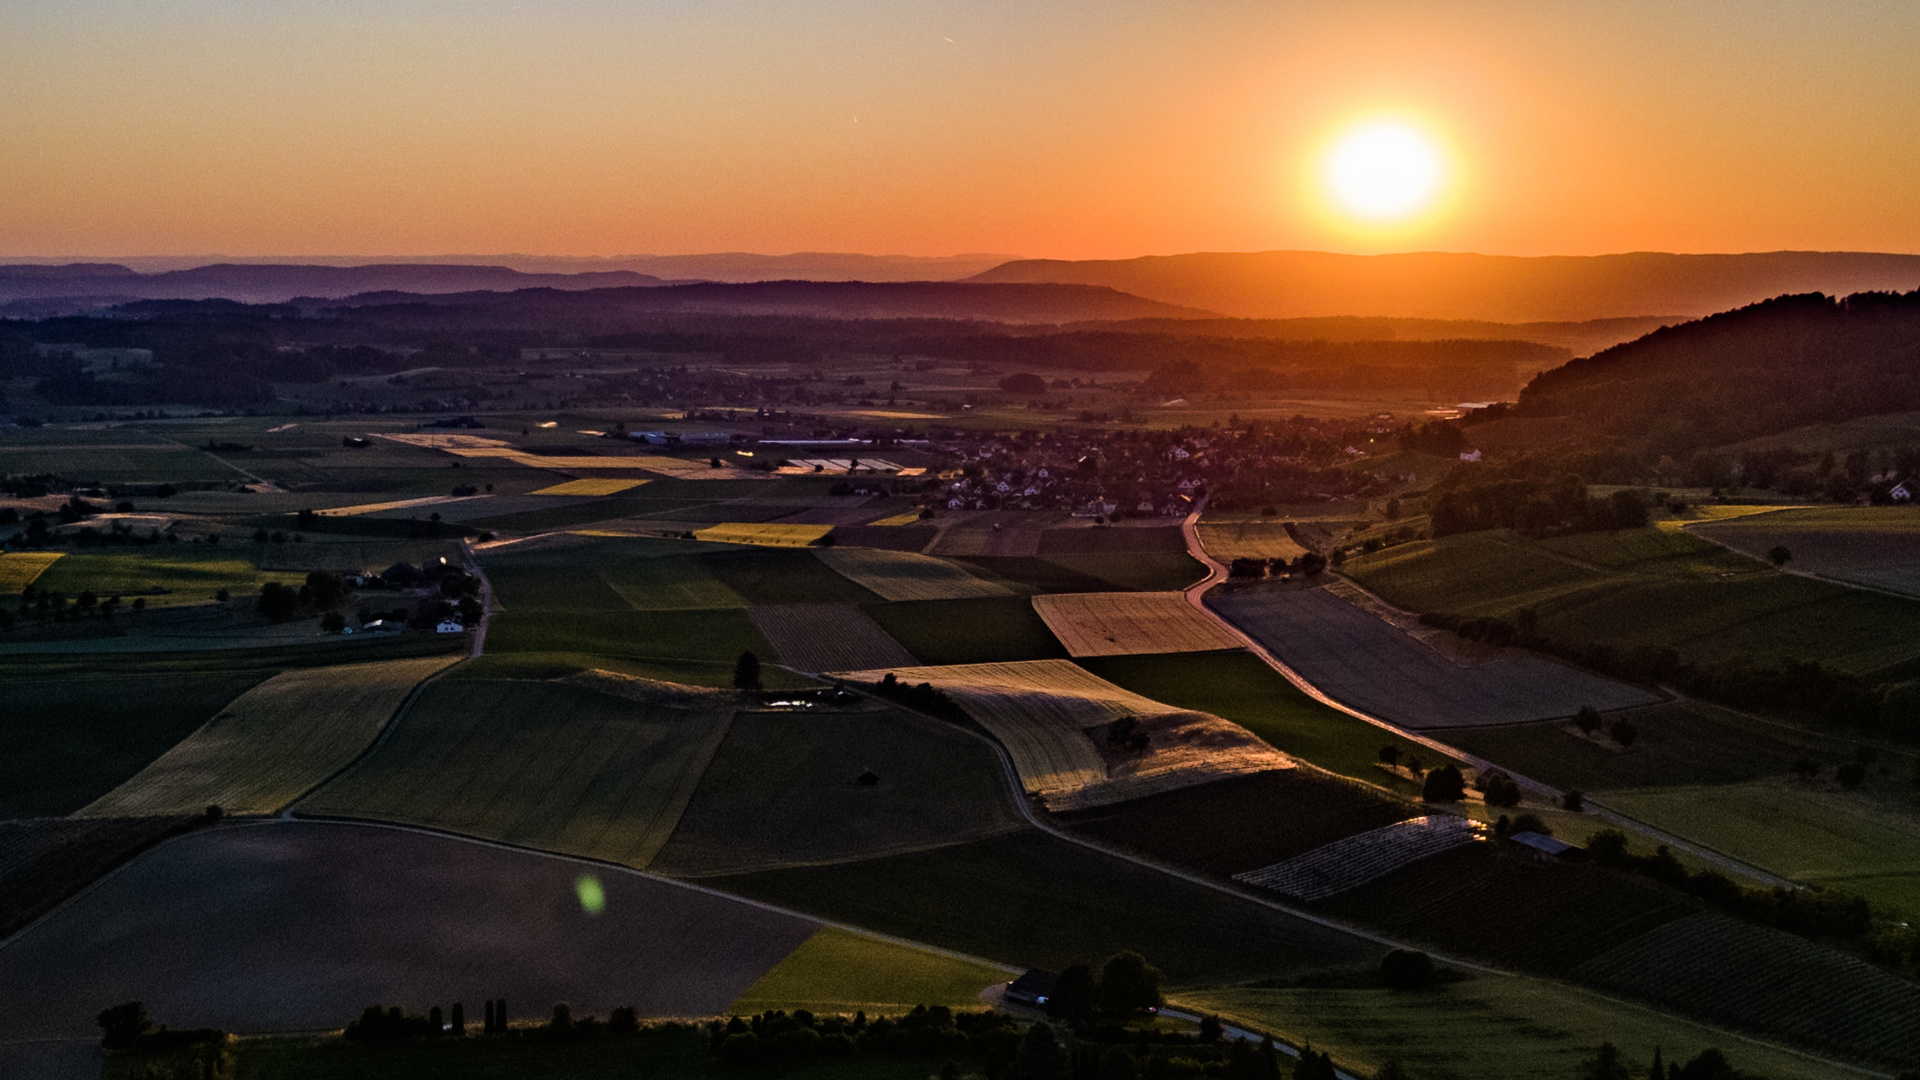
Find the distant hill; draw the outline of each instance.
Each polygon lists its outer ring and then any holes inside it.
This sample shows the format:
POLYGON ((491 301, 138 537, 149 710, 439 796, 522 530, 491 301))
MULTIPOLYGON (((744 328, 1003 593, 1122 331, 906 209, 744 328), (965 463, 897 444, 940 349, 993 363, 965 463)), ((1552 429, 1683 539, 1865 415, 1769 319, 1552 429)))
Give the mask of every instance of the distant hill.
POLYGON ((666 284, 662 278, 626 270, 563 274, 528 274, 503 266, 392 263, 346 267, 273 264, 220 264, 146 274, 115 264, 23 265, 0 266, 0 301, 43 300, 62 298, 165 299, 225 299, 251 303, 278 303, 297 297, 338 298, 379 290, 438 293, 539 288, 572 290, 666 284))
MULTIPOLYGON (((443 254, 428 256, 365 256, 312 255, 265 257, 197 256, 134 256, 102 260, 121 272, 158 273, 216 265, 282 265, 354 267, 394 264, 505 267, 527 274, 571 274, 624 271, 682 280, 693 279, 735 282, 782 280, 945 281, 965 278, 1018 258, 1011 254, 978 253, 947 256, 872 255, 853 253, 803 252, 778 255, 738 252, 673 255, 559 256, 515 254, 443 254)), ((20 259, 20 263, 49 268, 55 259, 20 259)))
POLYGON ((582 291, 531 289, 504 294, 474 293, 431 296, 388 292, 349 297, 337 307, 411 306, 442 311, 439 317, 462 322, 484 314, 526 322, 544 315, 559 317, 594 312, 609 318, 626 315, 696 313, 806 316, 842 319, 970 319, 1026 323, 1046 323, 1145 318, 1180 319, 1217 317, 1215 313, 1139 298, 1104 286, 930 282, 841 282, 775 281, 750 283, 706 283, 582 291))
POLYGON ((1202 253, 1100 261, 1021 260, 1003 265, 969 279, 982 282, 1054 282, 1102 285, 1164 302, 1207 308, 1242 318, 1281 319, 1334 316, 1358 316, 1510 322, 1571 321, 1640 316, 1698 317, 1777 295, 1818 291, 1832 294, 1920 288, 1920 256, 1866 253, 1785 252, 1719 255, 1640 253, 1597 256, 1506 257, 1463 253, 1419 253, 1367 256, 1301 251, 1202 253))
POLYGON ((1617 445, 1653 456, 1727 444, 1804 425, 1920 409, 1920 290, 1903 294, 1859 294, 1837 300, 1820 294, 1785 296, 1667 329, 1540 374, 1522 391, 1511 418, 1486 425, 1497 440, 1500 428, 1550 428, 1556 441, 1576 440, 1617 445))
POLYGON ((1562 348, 1584 355, 1637 338, 1653 330, 1684 319, 1655 316, 1602 319, 1573 322, 1502 323, 1483 321, 1344 316, 1282 319, 1234 319, 1136 320, 1078 326, 1073 329, 1120 331, 1130 333, 1156 333, 1283 341, 1370 342, 1386 341, 1525 341, 1562 348))

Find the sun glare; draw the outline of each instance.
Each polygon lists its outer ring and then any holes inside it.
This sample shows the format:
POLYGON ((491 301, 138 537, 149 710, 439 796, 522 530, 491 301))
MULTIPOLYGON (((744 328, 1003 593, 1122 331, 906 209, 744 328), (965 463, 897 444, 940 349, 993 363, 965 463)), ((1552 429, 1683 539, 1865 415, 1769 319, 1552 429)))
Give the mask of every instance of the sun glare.
POLYGON ((1402 220, 1433 204, 1446 177, 1445 163, 1436 142, 1420 131, 1399 121, 1378 121, 1353 129, 1335 140, 1325 160, 1323 178, 1333 199, 1347 213, 1370 222, 1384 223, 1402 220))

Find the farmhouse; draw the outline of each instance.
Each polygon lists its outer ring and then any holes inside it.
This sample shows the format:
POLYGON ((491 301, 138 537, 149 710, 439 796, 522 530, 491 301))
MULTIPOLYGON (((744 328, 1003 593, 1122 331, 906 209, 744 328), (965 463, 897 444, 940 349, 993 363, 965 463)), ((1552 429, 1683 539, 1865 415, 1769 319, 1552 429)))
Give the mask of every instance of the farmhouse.
POLYGON ((456 619, 449 618, 440 620, 436 626, 436 633, 462 633, 465 629, 464 625, 456 619))

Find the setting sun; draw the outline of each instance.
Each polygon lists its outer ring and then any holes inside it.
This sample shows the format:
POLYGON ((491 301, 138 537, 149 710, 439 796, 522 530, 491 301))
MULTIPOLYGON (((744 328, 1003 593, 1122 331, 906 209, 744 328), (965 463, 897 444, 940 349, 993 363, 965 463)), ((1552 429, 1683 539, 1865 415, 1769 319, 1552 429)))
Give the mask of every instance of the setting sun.
POLYGON ((1336 140, 1325 160, 1323 176, 1328 189, 1341 210, 1371 222, 1396 222, 1431 206, 1438 194, 1447 173, 1442 155, 1434 141, 1417 129, 1398 121, 1378 121, 1353 129, 1336 140))

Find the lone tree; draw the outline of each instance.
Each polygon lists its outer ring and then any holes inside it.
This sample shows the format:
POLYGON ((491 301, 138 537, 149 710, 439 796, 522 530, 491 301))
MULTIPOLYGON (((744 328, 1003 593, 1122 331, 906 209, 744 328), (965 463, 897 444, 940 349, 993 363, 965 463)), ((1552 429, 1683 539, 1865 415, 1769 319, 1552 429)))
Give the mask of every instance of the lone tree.
POLYGON ((762 689, 759 658, 752 650, 742 651, 737 661, 733 677, 733 687, 742 690, 757 691, 762 689))
POLYGON ((1438 972, 1429 954, 1422 951, 1405 949, 1394 949, 1382 959, 1380 971, 1382 980, 1390 989, 1408 991, 1432 988, 1438 981, 1438 972))
POLYGON ((1131 1014, 1158 1007, 1165 1002, 1161 989, 1162 973, 1137 953, 1129 951, 1114 955, 1103 965, 1099 982, 1100 1003, 1106 1009, 1117 1014, 1131 1014))
POLYGON ((1776 569, 1782 567, 1793 558, 1790 549, 1783 545, 1776 545, 1767 552, 1767 558, 1776 569))
POLYGON ((1575 724, 1583 734, 1592 735, 1601 725, 1601 718, 1599 712, 1590 705, 1582 705, 1575 717, 1575 724))
POLYGON ((1397 745, 1389 744, 1382 747, 1378 753, 1378 760, 1390 769, 1395 768, 1401 755, 1401 750, 1397 745))
POLYGON ((107 1049, 124 1049, 130 1047, 153 1026, 143 1002, 131 1001, 110 1007, 99 1014, 97 1020, 103 1032, 102 1046, 107 1049))
POLYGON ((1465 797, 1465 783, 1463 775, 1457 766, 1450 762, 1432 770, 1426 777, 1423 784, 1422 799, 1428 802, 1459 802, 1465 797))

